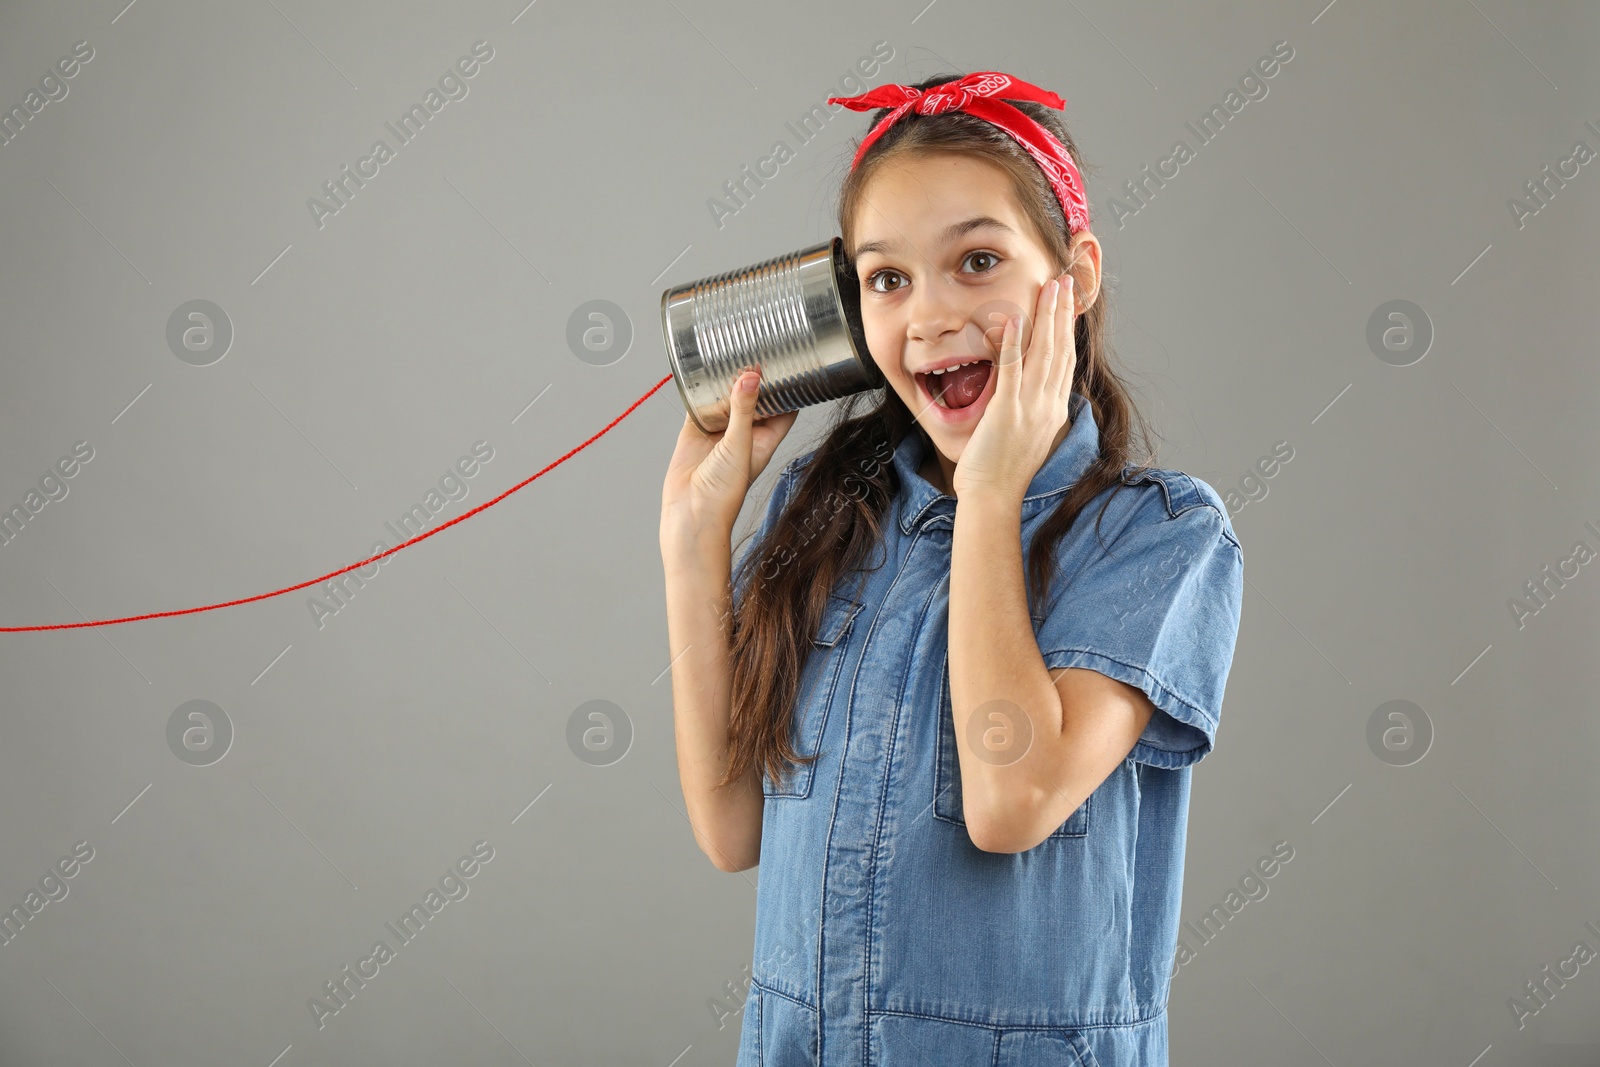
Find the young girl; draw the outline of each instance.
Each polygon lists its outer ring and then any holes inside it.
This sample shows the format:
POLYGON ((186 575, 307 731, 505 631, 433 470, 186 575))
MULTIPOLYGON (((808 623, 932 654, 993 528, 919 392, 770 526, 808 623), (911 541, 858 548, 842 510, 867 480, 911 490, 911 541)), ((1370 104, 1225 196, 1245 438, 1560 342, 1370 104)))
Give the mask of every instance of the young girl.
POLYGON ((766 466, 797 413, 755 420, 757 372, 733 384, 728 429, 707 437, 687 417, 664 483, 662 528, 679 772, 696 842, 721 871, 760 866, 755 948, 738 1058, 740 1067, 812 1064, 1166 1067, 1168 990, 1175 956, 1192 766, 1213 748, 1242 605, 1242 552, 1218 493, 1193 476, 1134 464, 1130 430, 1138 416, 1106 348, 1100 244, 1092 234, 1074 143, 1055 114, 1062 98, 996 71, 887 86, 840 103, 876 114, 839 196, 839 228, 859 280, 864 336, 887 387, 848 399, 818 447, 783 468, 753 544, 733 571, 730 535, 750 484, 766 466))

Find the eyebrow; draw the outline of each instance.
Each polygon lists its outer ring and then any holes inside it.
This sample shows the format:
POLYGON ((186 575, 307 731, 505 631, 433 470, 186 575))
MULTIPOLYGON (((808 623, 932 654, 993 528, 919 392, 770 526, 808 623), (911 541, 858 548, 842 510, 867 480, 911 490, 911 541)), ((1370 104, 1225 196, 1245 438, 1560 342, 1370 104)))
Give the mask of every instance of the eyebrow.
MULTIPOLYGON (((995 229, 1016 236, 1016 230, 991 216, 977 215, 959 221, 946 228, 939 236, 940 243, 949 243, 975 230, 985 228, 995 229)), ((852 258, 857 259, 870 252, 888 253, 900 247, 897 241, 876 240, 862 244, 855 249, 852 258)))

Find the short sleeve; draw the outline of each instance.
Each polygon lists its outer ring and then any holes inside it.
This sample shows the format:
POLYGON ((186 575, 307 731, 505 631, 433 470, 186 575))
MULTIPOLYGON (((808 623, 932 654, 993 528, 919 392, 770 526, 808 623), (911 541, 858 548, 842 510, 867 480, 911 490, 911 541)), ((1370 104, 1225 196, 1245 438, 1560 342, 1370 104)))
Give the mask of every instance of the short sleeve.
POLYGON ((732 604, 736 610, 750 581, 763 569, 760 561, 750 559, 757 552, 770 531, 775 527, 787 501, 791 479, 799 460, 794 460, 783 468, 769 496, 763 517, 756 531, 742 547, 732 572, 735 579, 732 604), (747 562, 751 564, 750 573, 741 573, 747 562))
POLYGON ((1214 748, 1225 686, 1238 631, 1242 597, 1242 552, 1222 511, 1211 503, 1197 503, 1171 516, 1158 493, 1147 496, 1106 552, 1092 532, 1086 538, 1088 560, 1070 579, 1036 632, 1047 668, 1088 668, 1142 690, 1157 709, 1129 756, 1137 762, 1173 769, 1196 763, 1214 748))

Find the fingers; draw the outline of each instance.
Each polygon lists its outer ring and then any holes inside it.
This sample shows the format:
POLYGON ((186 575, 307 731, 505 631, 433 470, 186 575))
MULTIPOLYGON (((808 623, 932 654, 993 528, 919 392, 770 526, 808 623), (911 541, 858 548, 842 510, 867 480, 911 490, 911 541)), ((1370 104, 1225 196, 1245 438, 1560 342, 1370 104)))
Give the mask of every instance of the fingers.
POLYGON ((752 426, 758 393, 760 374, 758 369, 747 369, 734 379, 730 391, 729 422, 721 442, 726 447, 730 459, 748 476, 751 451, 752 426))
POLYGON ((1025 379, 1022 388, 1027 395, 1038 395, 1051 379, 1055 359, 1059 296, 1059 287, 1057 279, 1051 279, 1042 286, 1037 299, 1037 309, 1033 338, 1024 367, 1025 379))
POLYGON ((1020 396, 1044 395, 1065 397, 1069 394, 1076 361, 1074 323, 1076 316, 1075 291, 1071 274, 1066 272, 1046 282, 1037 293, 1035 314, 1031 325, 1025 315, 1009 317, 1004 323, 997 371, 1001 375, 996 389, 1007 389, 1020 396))
POLYGON ((795 410, 757 420, 752 431, 752 443, 750 477, 752 482, 765 470, 777 448, 797 419, 799 412, 795 410))
POLYGON ((995 324, 983 330, 983 340, 988 349, 989 358, 998 360, 1002 352, 1005 331, 1010 319, 1009 315, 998 312, 989 312, 988 319, 995 324))
POLYGON ((1045 388, 1050 394, 1064 397, 1069 394, 1076 360, 1074 322, 1076 317, 1074 280, 1070 272, 1061 276, 1062 288, 1060 294, 1055 326, 1054 365, 1045 388))
POLYGON ((1007 317, 1001 341, 1000 355, 995 368, 996 379, 995 396, 1016 397, 1020 392, 1019 382, 1022 372, 1022 330, 1024 315, 1018 314, 1007 317))

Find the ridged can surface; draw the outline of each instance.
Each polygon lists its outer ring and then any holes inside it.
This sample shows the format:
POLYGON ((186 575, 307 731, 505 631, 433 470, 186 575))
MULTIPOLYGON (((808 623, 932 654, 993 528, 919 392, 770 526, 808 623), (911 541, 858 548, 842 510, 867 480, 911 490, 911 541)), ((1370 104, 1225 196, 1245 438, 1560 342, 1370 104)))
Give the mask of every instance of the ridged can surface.
POLYGON ((727 427, 728 396, 736 376, 747 367, 759 367, 762 375, 755 414, 758 419, 884 386, 883 376, 871 359, 861 327, 858 280, 843 254, 842 239, 836 236, 828 242, 666 290, 662 298, 662 320, 669 363, 686 409, 703 432, 716 433, 727 427))

